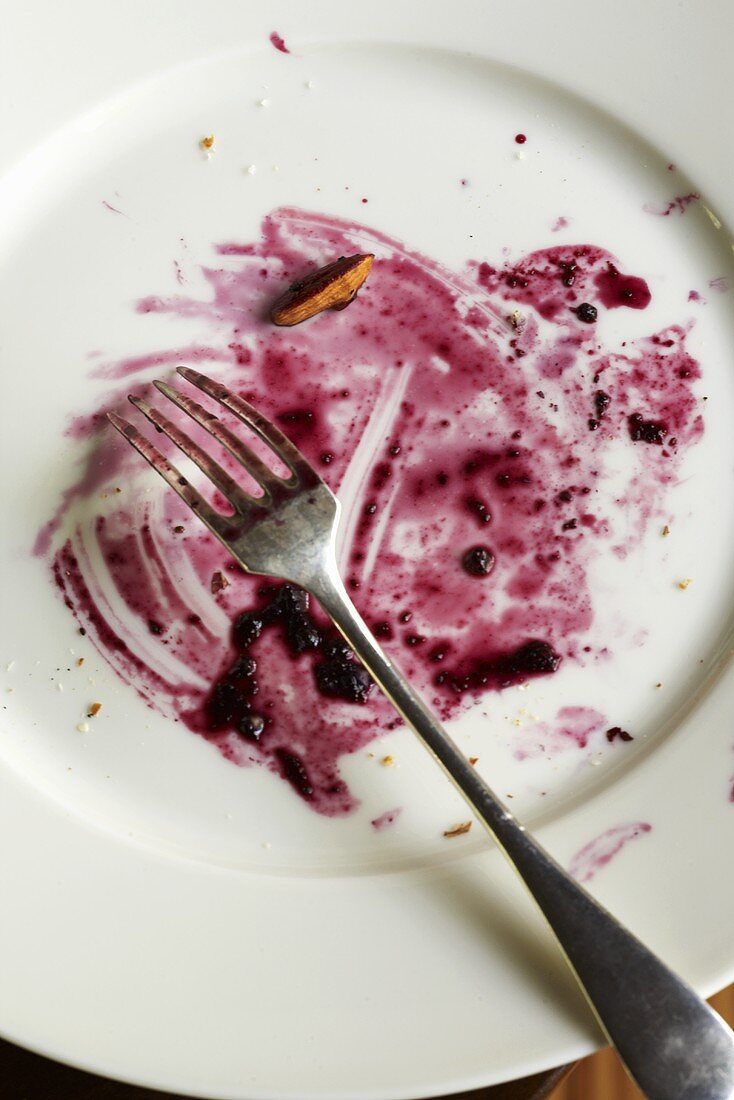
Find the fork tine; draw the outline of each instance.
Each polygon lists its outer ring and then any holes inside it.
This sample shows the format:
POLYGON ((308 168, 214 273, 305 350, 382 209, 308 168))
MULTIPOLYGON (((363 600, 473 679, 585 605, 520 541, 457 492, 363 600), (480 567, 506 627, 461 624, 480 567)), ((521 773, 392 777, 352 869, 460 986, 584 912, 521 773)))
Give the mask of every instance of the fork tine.
POLYGON ((222 517, 203 498, 157 448, 130 423, 115 413, 109 411, 106 416, 117 430, 165 480, 194 512, 207 524, 214 533, 219 535, 219 522, 222 517))
POLYGON ((233 413, 270 446, 277 456, 281 458, 297 477, 306 483, 319 483, 323 481, 302 454, 280 430, 246 401, 206 375, 187 367, 179 366, 176 371, 188 381, 233 413))
POLYGON ((245 492, 229 474, 183 431, 154 407, 135 395, 129 395, 129 400, 149 421, 166 435, 195 463, 236 509, 240 513, 249 511, 249 506, 256 503, 256 499, 245 492))
POLYGON ((282 483, 273 472, 255 453, 252 449, 225 426, 214 413, 207 410, 197 402, 160 380, 156 380, 153 384, 165 396, 206 430, 234 456, 260 485, 265 490, 274 487, 278 482, 282 483))

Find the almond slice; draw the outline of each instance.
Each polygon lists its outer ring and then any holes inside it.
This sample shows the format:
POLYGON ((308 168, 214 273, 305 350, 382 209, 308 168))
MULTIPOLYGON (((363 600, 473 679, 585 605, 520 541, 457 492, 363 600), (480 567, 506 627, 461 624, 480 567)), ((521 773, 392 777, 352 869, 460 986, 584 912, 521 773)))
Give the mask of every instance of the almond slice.
POLYGON ((374 258, 374 254, 358 254, 350 257, 341 257, 336 261, 293 283, 274 303, 270 312, 270 319, 278 326, 294 326, 327 309, 343 309, 353 300, 369 274, 374 258))

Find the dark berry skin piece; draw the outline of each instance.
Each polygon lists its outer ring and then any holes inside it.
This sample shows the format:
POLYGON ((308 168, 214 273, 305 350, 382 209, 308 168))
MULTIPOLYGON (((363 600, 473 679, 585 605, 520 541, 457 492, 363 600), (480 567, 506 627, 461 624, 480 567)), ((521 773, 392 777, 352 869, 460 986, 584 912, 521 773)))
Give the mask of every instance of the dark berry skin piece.
POLYGON ((325 695, 356 703, 365 703, 373 687, 373 683, 368 673, 362 666, 352 662, 329 661, 318 664, 315 669, 316 681, 320 692, 325 695))
POLYGON ((244 650, 254 643, 262 632, 264 624, 263 619, 257 612, 245 612, 236 618, 233 629, 233 641, 237 649, 244 650))
POLYGON ((579 321, 588 324, 592 324, 596 322, 598 314, 596 307, 592 304, 585 302, 576 307, 574 311, 579 321))
POLYGON ((300 758, 285 748, 278 747, 274 754, 279 765, 282 777, 287 780, 300 796, 307 800, 313 798, 314 790, 304 763, 300 758))
POLYGON ((328 661, 344 662, 348 662, 352 660, 354 655, 351 649, 341 637, 324 640, 322 647, 323 658, 328 661))
POLYGON ((265 721, 260 715, 250 714, 242 717, 237 724, 237 729, 240 734, 247 739, 258 742, 265 727, 265 721))
POLYGON ((460 694, 469 691, 475 691, 488 687, 504 688, 524 681, 529 677, 554 673, 560 665, 561 658, 546 641, 538 640, 530 640, 514 650, 502 653, 491 659, 481 659, 472 663, 468 668, 448 673, 439 673, 439 683, 449 682, 454 691, 460 694))
POLYGON ((214 730, 225 728, 231 724, 238 715, 240 704, 240 694, 232 683, 223 680, 216 684, 207 701, 206 709, 209 728, 214 730))
POLYGON ((293 654, 300 654, 318 648, 321 642, 321 632, 313 623, 309 615, 293 615, 284 625, 287 642, 293 654))
POLYGON ((487 576, 492 570, 495 564, 495 556, 487 546, 477 545, 466 551, 462 558, 462 566, 466 573, 475 577, 480 577, 487 576))
POLYGON ((633 736, 619 726, 615 726, 606 731, 606 740, 611 743, 618 738, 624 742, 630 742, 634 740, 633 736))
POLYGON ((637 413, 628 416, 628 427, 630 438, 635 442, 641 441, 653 445, 662 445, 668 433, 668 428, 664 423, 644 419, 641 414, 637 413))
MULTIPOLYGON (((267 628, 279 629, 289 652, 295 657, 310 653, 315 657, 314 674, 317 689, 326 696, 360 704, 366 701, 374 685, 367 671, 354 660, 354 654, 341 637, 324 631, 312 619, 309 609, 309 595, 294 585, 286 584, 281 586, 265 585, 259 591, 264 606, 241 613, 233 624, 232 640, 239 653, 231 666, 224 671, 210 693, 204 708, 207 728, 213 732, 232 730, 245 740, 267 749, 274 731, 273 722, 252 710, 259 692, 256 661, 249 651, 267 628)), ((272 753, 281 774, 304 799, 311 799, 314 795, 313 784, 301 759, 284 746, 278 746, 272 753)))
POLYGON ((530 641, 512 653, 508 658, 508 665, 513 673, 526 673, 532 675, 555 672, 560 664, 560 658, 553 650, 549 644, 543 641, 530 641))
POLYGON ((609 395, 603 391, 599 390, 594 395, 594 406, 597 419, 601 419, 607 411, 611 402, 611 399, 609 395))

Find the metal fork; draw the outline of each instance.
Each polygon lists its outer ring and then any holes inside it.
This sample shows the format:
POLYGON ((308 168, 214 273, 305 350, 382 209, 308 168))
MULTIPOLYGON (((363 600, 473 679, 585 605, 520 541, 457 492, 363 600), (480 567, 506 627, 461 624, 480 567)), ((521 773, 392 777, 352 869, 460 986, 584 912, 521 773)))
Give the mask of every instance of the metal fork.
POLYGON ((255 432, 289 470, 289 477, 280 477, 211 411, 161 380, 154 383, 157 389, 233 455, 264 492, 259 498, 247 492, 208 453, 159 410, 132 394, 129 400, 203 471, 235 510, 230 517, 217 512, 137 428, 112 412, 108 414, 112 423, 192 509, 248 572, 281 578, 297 584, 316 598, 380 687, 448 775, 516 869, 550 925, 604 1032, 649 1100, 734 1100, 734 1034, 708 1005, 564 871, 499 800, 447 734, 441 724, 379 646, 349 598, 336 568, 335 541, 340 512, 339 501, 293 444, 255 408, 221 384, 193 370, 179 366, 179 374, 255 432))

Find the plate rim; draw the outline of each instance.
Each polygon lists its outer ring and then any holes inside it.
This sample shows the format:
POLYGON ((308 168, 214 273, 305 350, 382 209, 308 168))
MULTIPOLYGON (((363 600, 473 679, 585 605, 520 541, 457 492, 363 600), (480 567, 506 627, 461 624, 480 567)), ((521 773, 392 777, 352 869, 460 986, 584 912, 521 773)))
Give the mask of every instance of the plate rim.
MULTIPOLYGON (((264 26, 269 25, 275 20, 282 20, 284 25, 298 26, 299 16, 295 4, 284 1, 276 0, 266 15, 254 8, 238 16, 245 21, 247 34, 253 38, 260 35, 264 26)), ((88 1061, 70 1060, 47 1045, 33 1042, 32 1036, 25 1036, 4 1025, 2 1033, 12 1041, 59 1061, 107 1076, 110 1072, 109 1066, 88 1061)), ((527 1060, 520 1069, 521 1074, 536 1072, 566 1060, 565 1054, 574 1059, 588 1053, 598 1045, 592 1038, 579 1036, 574 1045, 564 1047, 557 1060, 542 1056, 535 1062, 527 1060)), ((311 1093, 299 1093, 299 1100, 306 1100, 311 1096, 319 1099, 338 1095, 344 1100, 376 1100, 383 1097, 387 1100, 398 1100, 402 1097, 418 1095, 412 1090, 401 1092, 392 1088, 388 1091, 370 1090, 347 1093, 340 1087, 338 1094, 323 1090, 311 1093)), ((473 36, 475 43, 475 52, 482 56, 487 56, 478 46, 488 47, 490 36, 484 27, 484 38, 480 35, 483 25, 480 15, 481 6, 473 0, 460 0, 458 5, 466 20, 466 25, 460 29, 463 36, 471 34, 469 27, 479 28, 473 36)), ((445 34, 445 16, 437 11, 441 4, 436 2, 429 5, 420 5, 424 25, 422 31, 424 35, 445 34)), ((204 1097, 210 1095, 210 1091, 187 1091, 182 1082, 154 1080, 135 1076, 121 1077, 116 1070, 114 1075, 131 1083, 153 1087, 174 1089, 187 1095, 204 1097)), ((734 203, 720 194, 716 182, 707 178, 713 175, 710 168, 703 173, 706 185, 717 205, 717 214, 722 213, 721 221, 734 221, 734 203)), ((502 1070, 499 1077, 486 1073, 478 1077, 457 1078, 450 1083, 450 1091, 481 1087, 507 1078, 502 1070)), ((551 837, 550 847, 553 851, 553 835, 569 818, 573 819, 581 808, 573 806, 568 813, 563 813, 559 822, 554 821, 540 827, 540 835, 551 837)), ((319 19, 330 21, 330 31, 341 24, 335 18, 338 6, 329 0, 325 0, 317 6, 319 19)), ((384 21, 386 26, 391 26, 391 36, 395 36, 390 21, 391 17, 390 6, 385 0, 380 0, 372 12, 380 17, 374 22, 384 21)), ((258 1088, 258 1100, 280 1100, 294 1097, 294 1092, 275 1092, 269 1094, 258 1088)), ((728 692, 734 691, 734 666, 730 665, 717 687, 726 686, 728 692)), ((718 968, 717 974, 724 974, 723 981, 734 979, 734 952, 727 966, 718 968)), ((706 994, 713 992, 719 978, 706 977, 696 979, 697 986, 703 984, 706 994)), ((582 7, 574 0, 563 0, 556 11, 572 12, 582 7)), ((82 17, 91 7, 87 0, 72 0, 72 5, 82 17)), ((7 792, 16 782, 4 772, 0 777, 0 791, 7 792)), ((87 93, 93 97, 99 94, 99 75, 89 82, 87 93)), ((239 1100, 247 1094, 238 1090, 230 1093, 217 1093, 223 1098, 231 1096, 235 1100, 239 1100)), ((161 5, 161 10, 168 13, 164 18, 171 18, 175 6, 167 1, 161 5)), ((630 777, 625 773, 616 778, 612 786, 617 787, 627 784, 630 777)), ((29 140, 27 151, 29 157, 33 155, 34 142, 32 126, 27 136, 29 140)), ((658 0, 653 0, 649 7, 663 12, 666 7, 658 0)), ((67 119, 69 125, 77 125, 81 113, 77 112, 67 119)), ((697 25, 692 5, 687 10, 691 25, 697 25)), ((720 13, 726 13, 726 5, 720 0, 716 0, 716 5, 720 13)), ((225 5, 229 14, 235 7, 234 0, 227 0, 225 5)), ((466 860, 486 860, 483 855, 466 855, 466 860)), ((419 5, 411 3, 406 5, 406 10, 419 11, 419 5)), ((7 161, 5 167, 12 168, 17 162, 17 157, 7 161)), ((401 32, 407 34, 411 29, 407 23, 401 25, 401 32)), ((47 4, 37 2, 36 9, 48 8, 47 4)), ((53 134, 58 131, 54 128, 53 132, 43 140, 54 140, 53 134)), ((729 116, 734 115, 734 109, 729 103, 729 116)), ((728 158, 734 167, 734 152, 728 158)), ((685 151, 680 161, 686 166, 685 151)), ((19 16, 18 21, 22 26, 24 16, 19 16)), ((720 165, 721 159, 714 158, 715 164, 720 165)), ((447 1086, 445 1082, 438 1086, 445 1090, 447 1086)), ((66 815, 62 811, 59 815, 63 821, 66 815)), ((606 890, 603 886, 599 892, 606 895, 606 890)), ((33 14, 32 6, 25 18, 33 14)), ((36 136, 44 137, 39 130, 36 136)), ((529 10, 526 3, 522 10, 529 10)), ((655 144, 655 136, 649 138, 655 144)), ((4 166, 0 157, 0 169, 4 166)), ((191 27, 192 33, 199 28, 191 27)), ((642 130, 643 136, 650 137, 642 130)))

